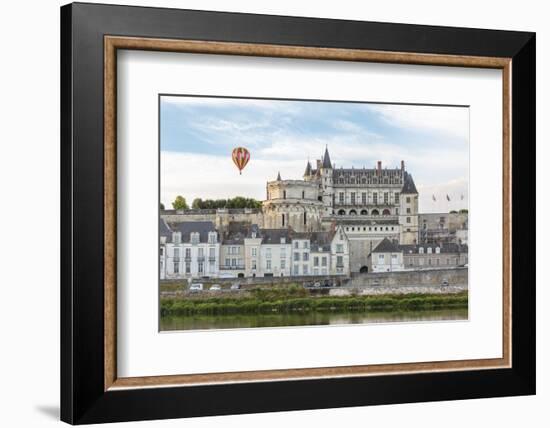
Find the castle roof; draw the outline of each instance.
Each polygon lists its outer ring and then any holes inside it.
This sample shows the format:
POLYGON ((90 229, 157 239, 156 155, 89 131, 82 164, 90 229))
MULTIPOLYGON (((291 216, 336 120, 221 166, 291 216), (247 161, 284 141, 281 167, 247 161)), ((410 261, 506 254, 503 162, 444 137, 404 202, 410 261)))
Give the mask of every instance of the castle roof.
POLYGON ((330 158, 328 150, 328 145, 325 150, 325 155, 324 153, 323 159, 322 168, 330 169, 332 168, 332 164, 330 158))
POLYGON ((414 181, 411 174, 407 172, 404 172, 404 183, 403 188, 401 192, 403 194, 418 194, 414 181))
POLYGON ((310 176, 312 172, 312 169, 310 161, 308 160, 304 174, 304 176, 310 176))
POLYGON ((281 181, 281 177, 280 172, 278 172, 277 179, 277 181, 281 181))

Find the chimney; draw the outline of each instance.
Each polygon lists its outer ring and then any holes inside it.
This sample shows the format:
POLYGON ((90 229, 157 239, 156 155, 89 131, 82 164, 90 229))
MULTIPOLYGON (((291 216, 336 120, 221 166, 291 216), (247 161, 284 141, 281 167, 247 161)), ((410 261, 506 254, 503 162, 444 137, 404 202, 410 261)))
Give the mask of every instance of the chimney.
POLYGON ((405 167, 405 165, 404 160, 401 160, 401 170, 404 171, 405 167))
POLYGON ((380 176, 381 174, 381 169, 382 163, 383 162, 379 161, 377 163, 377 175, 380 176))

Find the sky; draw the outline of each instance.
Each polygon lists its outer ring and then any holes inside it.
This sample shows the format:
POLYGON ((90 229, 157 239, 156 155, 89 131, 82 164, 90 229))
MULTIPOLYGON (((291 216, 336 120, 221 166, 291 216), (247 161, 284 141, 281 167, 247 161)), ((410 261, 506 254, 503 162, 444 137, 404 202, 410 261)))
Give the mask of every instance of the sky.
POLYGON ((419 212, 446 212, 468 207, 469 145, 469 111, 468 107, 409 105, 264 99, 217 98, 186 96, 162 96, 160 105, 161 201, 168 209, 177 195, 185 196, 189 206, 194 198, 215 199, 242 196, 264 200, 267 181, 275 179, 279 171, 283 179, 301 179, 308 159, 314 164, 328 146, 331 159, 336 168, 374 168, 377 162, 382 160, 382 167, 395 168, 404 160, 406 169, 414 178, 419 194, 419 212), (247 147, 252 157, 240 176, 231 158, 232 149, 239 146, 247 147))

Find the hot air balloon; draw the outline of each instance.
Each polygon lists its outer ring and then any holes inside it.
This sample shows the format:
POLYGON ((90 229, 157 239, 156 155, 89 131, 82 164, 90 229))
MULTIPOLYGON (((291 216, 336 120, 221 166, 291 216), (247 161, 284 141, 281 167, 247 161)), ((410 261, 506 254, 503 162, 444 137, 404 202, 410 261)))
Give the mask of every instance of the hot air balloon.
POLYGON ((238 147, 232 150, 232 160, 239 170, 239 173, 242 174, 242 171, 245 167, 250 159, 250 154, 249 152, 246 148, 242 147, 238 147))

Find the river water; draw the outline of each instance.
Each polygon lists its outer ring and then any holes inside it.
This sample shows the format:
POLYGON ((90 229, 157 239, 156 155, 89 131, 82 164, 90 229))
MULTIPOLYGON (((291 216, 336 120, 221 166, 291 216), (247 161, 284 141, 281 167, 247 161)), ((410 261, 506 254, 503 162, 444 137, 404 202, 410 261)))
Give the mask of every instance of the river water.
POLYGON ((444 310, 412 311, 398 311, 347 313, 316 312, 308 313, 282 314, 223 315, 219 316, 201 315, 197 316, 161 317, 161 331, 167 331, 205 329, 216 329, 270 327, 297 326, 328 325, 404 322, 420 322, 433 321, 468 320, 468 309, 446 309, 444 310))

